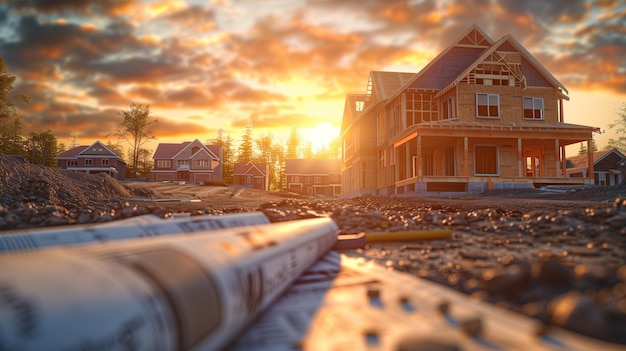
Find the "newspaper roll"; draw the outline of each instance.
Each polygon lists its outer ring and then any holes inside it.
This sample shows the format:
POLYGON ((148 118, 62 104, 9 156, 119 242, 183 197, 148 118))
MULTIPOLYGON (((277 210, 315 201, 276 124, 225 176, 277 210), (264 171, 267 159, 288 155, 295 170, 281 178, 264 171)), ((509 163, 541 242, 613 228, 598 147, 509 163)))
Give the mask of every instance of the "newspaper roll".
POLYGON ((71 245, 144 237, 151 237, 165 235, 197 233, 201 231, 214 230, 250 225, 268 224, 270 220, 261 212, 220 215, 206 215, 170 220, 163 220, 156 216, 151 215, 132 217, 127 219, 100 224, 78 225, 3 231, 0 231, 0 253, 7 252, 31 250, 45 247, 71 245))
POLYGON ((192 236, 160 237, 147 240, 126 240, 97 245, 57 248, 0 257, 0 350, 219 350, 226 344, 290 285, 292 281, 310 266, 335 243, 338 229, 330 218, 318 218, 228 229, 192 236))

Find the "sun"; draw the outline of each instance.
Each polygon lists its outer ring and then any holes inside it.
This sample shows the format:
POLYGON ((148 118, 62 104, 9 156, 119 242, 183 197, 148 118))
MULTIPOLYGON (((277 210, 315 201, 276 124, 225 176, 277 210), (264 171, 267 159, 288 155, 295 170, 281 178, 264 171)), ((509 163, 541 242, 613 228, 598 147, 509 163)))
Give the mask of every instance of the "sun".
POLYGON ((328 123, 321 123, 312 128, 305 128, 301 129, 301 134, 306 141, 311 143, 313 151, 316 152, 326 147, 334 140, 339 136, 340 130, 339 128, 328 123))

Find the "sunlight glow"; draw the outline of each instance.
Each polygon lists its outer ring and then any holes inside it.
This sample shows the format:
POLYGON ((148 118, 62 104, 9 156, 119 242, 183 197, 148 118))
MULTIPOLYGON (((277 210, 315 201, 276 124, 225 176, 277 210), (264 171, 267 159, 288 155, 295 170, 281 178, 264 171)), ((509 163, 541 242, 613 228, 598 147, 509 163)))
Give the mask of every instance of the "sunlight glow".
POLYGON ((326 147, 335 139, 339 136, 340 129, 339 128, 328 123, 321 123, 313 128, 302 128, 300 131, 302 136, 306 141, 312 144, 313 151, 318 151, 326 147))

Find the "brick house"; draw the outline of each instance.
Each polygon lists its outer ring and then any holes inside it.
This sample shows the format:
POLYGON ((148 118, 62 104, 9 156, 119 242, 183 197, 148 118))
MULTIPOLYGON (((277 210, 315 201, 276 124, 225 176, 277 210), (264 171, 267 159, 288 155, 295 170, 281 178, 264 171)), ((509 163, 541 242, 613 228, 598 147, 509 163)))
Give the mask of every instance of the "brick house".
POLYGON ((243 162, 234 164, 233 169, 233 185, 262 190, 269 190, 269 171, 267 163, 256 163, 251 161, 246 163, 243 162))
POLYGON ((342 190, 346 197, 368 194, 406 196, 475 193, 492 188, 523 188, 551 184, 585 184, 594 182, 592 178, 568 178, 565 173, 565 146, 586 141, 591 149, 592 134, 599 128, 564 123, 563 101, 568 100, 567 91, 519 42, 509 35, 494 41, 475 25, 470 27, 454 42, 417 73, 370 72, 366 93, 346 95, 341 131, 342 149, 342 190))
POLYGON ((91 174, 105 173, 116 179, 121 180, 126 179, 126 162, 112 150, 98 140, 89 146, 84 145, 76 147, 60 154, 56 157, 57 163, 57 167, 63 169, 91 174))
MULTIPOLYGON (((623 171, 626 171, 626 157, 618 150, 613 148, 608 150, 596 151, 592 153, 593 159, 593 176, 595 185, 618 185, 625 179, 623 171)), ((590 178, 588 163, 589 159, 588 154, 585 154, 567 158, 567 177, 590 178)))
POLYGON ((191 142, 175 143, 159 143, 153 157, 154 163, 150 178, 151 181, 181 181, 204 182, 214 182, 218 183, 222 182, 222 151, 220 146, 216 145, 205 145, 197 139, 191 142))
POLYGON ((287 159, 285 162, 285 175, 286 189, 305 193, 311 195, 317 195, 336 196, 341 194, 341 160, 337 159, 287 159))

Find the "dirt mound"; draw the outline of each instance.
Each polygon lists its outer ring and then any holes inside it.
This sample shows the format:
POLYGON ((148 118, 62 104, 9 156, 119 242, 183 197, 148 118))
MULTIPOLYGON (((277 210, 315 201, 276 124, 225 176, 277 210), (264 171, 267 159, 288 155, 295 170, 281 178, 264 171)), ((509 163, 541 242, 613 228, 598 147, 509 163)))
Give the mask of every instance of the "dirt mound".
POLYGON ((97 175, 91 175, 37 165, 33 165, 18 157, 4 155, 0 155, 0 205, 8 207, 16 203, 30 203, 59 205, 68 208, 92 205, 110 199, 128 198, 134 196, 130 191, 117 181, 109 176, 103 174, 97 175))
POLYGON ((577 190, 570 191, 563 195, 562 199, 569 200, 582 200, 604 202, 612 202, 618 198, 622 199, 626 198, 626 180, 616 186, 593 186, 577 190))

